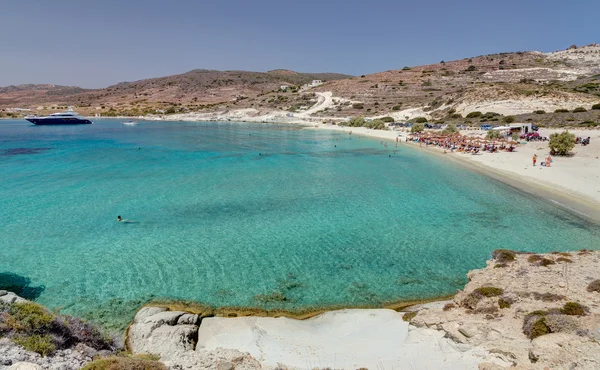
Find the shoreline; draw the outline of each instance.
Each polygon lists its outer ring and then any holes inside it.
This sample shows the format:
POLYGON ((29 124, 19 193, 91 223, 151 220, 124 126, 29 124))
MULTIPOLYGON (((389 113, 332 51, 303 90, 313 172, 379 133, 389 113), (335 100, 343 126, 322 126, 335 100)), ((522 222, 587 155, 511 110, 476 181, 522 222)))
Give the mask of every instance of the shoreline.
MULTIPOLYGON (((309 127, 305 129, 323 129, 334 131, 347 132, 352 131, 352 135, 356 135, 395 142, 395 138, 399 137, 402 145, 410 144, 413 149, 424 149, 424 152, 440 157, 446 158, 459 165, 507 185, 516 190, 539 198, 568 210, 600 225, 600 202, 588 195, 553 183, 549 183, 510 171, 494 167, 486 162, 473 160, 471 155, 460 155, 456 153, 443 153, 441 149, 427 146, 419 147, 413 142, 404 142, 407 132, 372 130, 359 130, 353 128, 325 125, 319 125, 319 127, 309 127)), ((514 153, 502 153, 498 155, 509 156, 514 153)), ((490 156, 493 154, 485 153, 480 155, 490 156)))

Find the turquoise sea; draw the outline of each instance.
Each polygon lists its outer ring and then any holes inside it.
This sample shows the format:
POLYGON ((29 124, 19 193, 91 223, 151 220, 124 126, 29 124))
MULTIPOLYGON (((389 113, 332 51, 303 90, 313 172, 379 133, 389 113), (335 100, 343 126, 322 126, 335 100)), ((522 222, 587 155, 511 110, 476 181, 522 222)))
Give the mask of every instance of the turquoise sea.
POLYGON ((136 127, 123 126, 120 121, 101 120, 92 125, 70 127, 34 126, 25 121, 0 121, 0 285, 21 288, 23 294, 47 306, 108 324, 112 317, 130 319, 134 309, 145 300, 163 298, 191 300, 217 306, 246 306, 295 310, 316 307, 380 305, 387 302, 440 296, 454 293, 465 284, 467 271, 484 266, 492 251, 499 248, 543 252, 599 248, 600 227, 564 209, 407 144, 385 146, 378 140, 324 130, 308 130, 288 125, 225 123, 142 122, 136 127), (134 222, 117 223, 117 215, 134 222))

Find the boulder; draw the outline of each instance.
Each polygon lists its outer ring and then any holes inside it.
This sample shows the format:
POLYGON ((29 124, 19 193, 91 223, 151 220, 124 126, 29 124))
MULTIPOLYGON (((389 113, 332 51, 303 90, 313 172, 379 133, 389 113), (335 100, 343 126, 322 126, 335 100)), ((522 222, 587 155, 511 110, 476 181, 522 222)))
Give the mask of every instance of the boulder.
POLYGON ((140 322, 149 317, 161 312, 167 311, 167 308, 159 307, 144 307, 138 311, 134 318, 134 323, 140 322))
POLYGON ((0 303, 10 304, 17 303, 23 303, 28 302, 28 301, 11 292, 5 291, 1 291, 5 294, 0 294, 0 303))
POLYGON ((195 314, 185 314, 178 318, 177 325, 198 325, 199 323, 199 315, 195 314))
POLYGON ((153 354, 163 357, 168 357, 177 352, 193 351, 197 342, 198 328, 196 324, 199 320, 197 315, 189 314, 179 311, 168 311, 167 309, 154 307, 146 307, 139 311, 129 329, 128 336, 128 343, 130 348, 133 353, 153 354))

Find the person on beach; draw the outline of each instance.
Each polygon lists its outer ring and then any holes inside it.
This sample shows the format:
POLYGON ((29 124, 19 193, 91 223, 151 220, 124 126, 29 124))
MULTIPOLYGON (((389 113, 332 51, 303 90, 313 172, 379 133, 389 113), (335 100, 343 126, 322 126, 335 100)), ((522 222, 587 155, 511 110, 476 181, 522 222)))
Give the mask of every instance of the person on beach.
POLYGON ((551 165, 552 160, 550 155, 548 155, 548 157, 546 159, 546 167, 550 167, 551 165))
POLYGON ((537 159, 537 155, 535 153, 532 158, 533 164, 534 167, 536 164, 537 159))

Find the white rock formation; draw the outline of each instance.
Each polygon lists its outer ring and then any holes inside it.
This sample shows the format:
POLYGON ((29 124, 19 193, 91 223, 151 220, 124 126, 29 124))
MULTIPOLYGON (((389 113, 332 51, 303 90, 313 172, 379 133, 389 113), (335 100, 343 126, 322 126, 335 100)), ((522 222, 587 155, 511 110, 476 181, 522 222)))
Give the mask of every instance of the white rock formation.
POLYGON ((273 369, 284 366, 289 369, 334 368, 338 369, 379 368, 401 368, 476 369, 481 362, 509 365, 487 351, 467 344, 456 343, 444 336, 444 332, 430 329, 410 327, 402 318, 403 313, 385 309, 362 310, 356 309, 333 311, 305 320, 298 320, 286 318, 250 317, 226 318, 222 317, 204 318, 199 328, 189 329, 190 325, 175 323, 183 317, 183 313, 158 310, 153 307, 141 309, 129 331, 129 345, 133 353, 151 353, 161 357, 161 361, 173 368, 218 368, 230 366, 236 369, 246 368, 251 369, 258 368, 273 369), (197 342, 191 340, 187 334, 197 332, 197 342), (196 350, 190 349, 193 341, 196 350))

